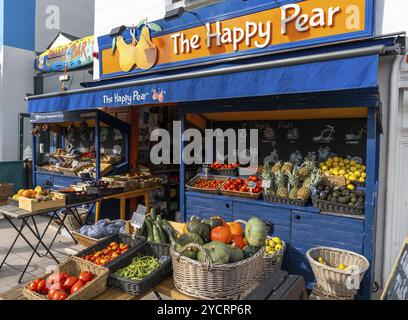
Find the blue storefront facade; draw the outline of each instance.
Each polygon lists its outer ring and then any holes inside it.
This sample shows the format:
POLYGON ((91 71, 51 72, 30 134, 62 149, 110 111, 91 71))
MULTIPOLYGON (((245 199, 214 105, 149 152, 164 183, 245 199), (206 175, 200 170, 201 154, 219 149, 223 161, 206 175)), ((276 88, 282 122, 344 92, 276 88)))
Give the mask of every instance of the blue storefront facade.
MULTIPOLYGON (((186 191, 184 183, 180 184, 181 219, 185 221, 194 215, 203 218, 219 216, 228 220, 247 220, 252 216, 258 216, 272 225, 270 234, 280 236, 288 245, 284 266, 289 273, 303 275, 309 289, 315 281, 305 255, 307 250, 315 246, 335 247, 353 251, 363 255, 370 261, 371 266, 363 281, 359 297, 369 299, 374 280, 377 199, 381 125, 381 98, 379 94, 378 69, 380 56, 397 54, 403 49, 405 40, 398 35, 374 37, 374 0, 346 1, 332 1, 328 4, 321 1, 255 1, 247 2, 231 0, 194 10, 194 14, 186 12, 180 16, 153 22, 159 27, 151 26, 150 37, 142 50, 156 53, 154 63, 141 67, 141 61, 124 61, 126 46, 142 42, 144 28, 125 28, 123 33, 114 32, 98 39, 101 80, 88 84, 84 89, 27 98, 30 113, 50 113, 101 108, 176 105, 181 117, 181 133, 195 115, 204 121, 204 128, 215 128, 219 119, 227 122, 231 114, 259 113, 259 117, 274 111, 308 110, 313 115, 325 110, 331 115, 331 119, 342 118, 358 109, 367 126, 365 158, 367 170, 365 214, 359 217, 341 216, 322 212, 311 205, 301 207, 269 203, 261 200, 244 199, 186 191)), ((180 164, 180 181, 185 182, 186 164, 180 164)), ((181 134, 179 138, 182 146, 186 144, 181 134)), ((313 116, 305 119, 313 122, 313 116)), ((181 147, 180 158, 184 155, 181 147)))

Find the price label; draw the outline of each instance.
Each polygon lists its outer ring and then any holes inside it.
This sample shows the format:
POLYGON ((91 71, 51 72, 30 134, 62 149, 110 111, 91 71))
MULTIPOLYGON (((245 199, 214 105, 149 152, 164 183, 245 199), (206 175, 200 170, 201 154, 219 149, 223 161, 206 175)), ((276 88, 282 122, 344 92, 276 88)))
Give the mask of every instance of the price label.
POLYGON ((72 162, 72 167, 74 168, 78 166, 79 162, 76 160, 72 162))
POLYGON ((255 189, 257 187, 257 183, 256 182, 252 182, 252 181, 248 183, 248 188, 251 189, 255 189))
POLYGON ((267 189, 269 189, 271 186, 271 180, 263 180, 262 183, 262 188, 267 189))
POLYGON ((139 229, 141 229, 142 228, 146 217, 147 207, 143 206, 144 205, 139 205, 137 208, 136 212, 133 215, 131 220, 131 224, 134 228, 139 229))

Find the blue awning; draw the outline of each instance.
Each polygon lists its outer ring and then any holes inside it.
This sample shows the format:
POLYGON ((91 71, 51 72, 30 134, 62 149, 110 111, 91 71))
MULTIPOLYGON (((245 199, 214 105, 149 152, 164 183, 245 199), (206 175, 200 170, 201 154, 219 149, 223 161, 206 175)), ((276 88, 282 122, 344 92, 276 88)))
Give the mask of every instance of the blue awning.
POLYGON ((35 97, 29 100, 29 113, 89 109, 101 107, 118 107, 168 103, 176 103, 251 97, 257 97, 287 94, 312 93, 332 91, 373 88, 378 86, 378 72, 379 58, 377 54, 363 56, 287 66, 251 71, 241 72, 165 82, 108 89, 95 87, 92 91, 67 93, 51 97, 35 97))

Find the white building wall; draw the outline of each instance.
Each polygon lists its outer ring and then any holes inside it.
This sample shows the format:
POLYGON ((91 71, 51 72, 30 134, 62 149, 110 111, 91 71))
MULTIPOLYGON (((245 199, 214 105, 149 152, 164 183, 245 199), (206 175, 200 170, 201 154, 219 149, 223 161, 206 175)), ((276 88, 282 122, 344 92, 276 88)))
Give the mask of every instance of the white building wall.
POLYGON ((34 71, 33 66, 34 52, 7 46, 3 46, 3 50, 2 77, 1 76, 2 87, 0 92, 2 109, 1 107, 2 115, 0 118, 0 135, 1 139, 0 159, 4 161, 13 161, 19 159, 19 113, 23 113, 27 112, 27 105, 24 100, 25 94, 33 92, 33 83, 34 71))

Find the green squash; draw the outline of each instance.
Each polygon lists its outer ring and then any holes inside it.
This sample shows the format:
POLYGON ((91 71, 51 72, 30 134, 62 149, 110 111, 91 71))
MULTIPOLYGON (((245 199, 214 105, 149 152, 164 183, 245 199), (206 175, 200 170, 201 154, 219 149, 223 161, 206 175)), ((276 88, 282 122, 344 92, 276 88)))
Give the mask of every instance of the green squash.
POLYGON ((248 245, 243 249, 243 253, 245 258, 246 259, 253 256, 254 255, 260 250, 260 247, 252 246, 248 245))
POLYGON ((258 218, 255 218, 255 217, 250 219, 247 223, 245 227, 245 236, 250 246, 260 247, 263 246, 267 237, 267 228, 264 222, 258 218))
MULTIPOLYGON (((204 245, 204 249, 207 253, 211 260, 213 264, 225 264, 229 263, 230 260, 231 250, 228 246, 221 242, 217 241, 214 241, 204 245)), ((202 263, 205 263, 205 255, 200 251, 198 254, 198 261, 202 263)))
POLYGON ((187 226, 187 229, 189 233, 194 233, 200 236, 203 241, 204 239, 204 242, 209 242, 210 232, 211 231, 209 225, 206 224, 198 221, 196 220, 192 220, 194 221, 189 222, 187 226))
POLYGON ((210 226, 210 229, 217 228, 215 227, 223 226, 223 221, 221 219, 217 218, 212 218, 208 219, 202 222, 210 226))
MULTIPOLYGON (((195 243, 200 245, 203 246, 204 244, 203 239, 202 241, 201 237, 196 234, 192 233, 187 233, 189 234, 182 234, 176 241, 176 243, 175 250, 180 253, 185 246, 191 243, 195 243)), ((182 255, 194 260, 197 260, 197 255, 199 250, 194 248, 190 248, 182 253, 182 255)))
POLYGON ((231 251, 229 263, 235 263, 244 260, 245 258, 243 250, 242 250, 238 248, 232 248, 231 251))

